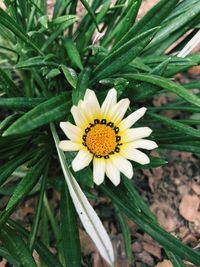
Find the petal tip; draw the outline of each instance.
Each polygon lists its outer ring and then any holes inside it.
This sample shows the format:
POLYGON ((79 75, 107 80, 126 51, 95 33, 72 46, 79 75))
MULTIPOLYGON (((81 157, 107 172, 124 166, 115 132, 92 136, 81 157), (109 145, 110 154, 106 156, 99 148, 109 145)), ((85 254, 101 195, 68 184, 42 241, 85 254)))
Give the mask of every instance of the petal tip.
POLYGON ((97 180, 99 179, 94 179, 94 183, 98 186, 102 184, 104 180, 103 181, 97 180))
POLYGON ((119 181, 115 181, 111 180, 112 183, 116 186, 118 186, 120 183, 120 179, 119 181))

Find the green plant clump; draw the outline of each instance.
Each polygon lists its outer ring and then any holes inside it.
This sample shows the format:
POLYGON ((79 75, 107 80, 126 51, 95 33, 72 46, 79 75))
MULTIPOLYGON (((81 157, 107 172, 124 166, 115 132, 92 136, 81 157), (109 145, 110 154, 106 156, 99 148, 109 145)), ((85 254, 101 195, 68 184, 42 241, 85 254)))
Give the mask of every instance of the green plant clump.
POLYGON ((137 126, 149 126, 153 131, 151 138, 158 143, 158 150, 163 158, 151 157, 148 165, 133 164, 133 169, 154 168, 166 164, 166 152, 170 149, 191 152, 199 158, 200 152, 200 133, 196 127, 200 124, 200 120, 190 119, 192 115, 200 112, 199 90, 200 82, 178 84, 173 80, 173 76, 200 64, 200 53, 180 57, 179 53, 198 31, 200 26, 200 0, 161 0, 154 6, 138 21, 136 18, 143 0, 117 0, 114 5, 111 0, 62 0, 56 0, 51 19, 47 12, 47 1, 37 0, 4 0, 5 9, 0 9, 0 105, 1 109, 0 120, 0 198, 9 197, 7 204, 1 204, 0 221, 0 256, 6 258, 11 265, 18 266, 81 267, 81 254, 78 227, 80 223, 61 169, 66 170, 65 176, 73 174, 88 199, 95 199, 93 188, 100 194, 111 200, 119 227, 124 235, 127 256, 131 264, 132 257, 131 246, 131 237, 126 218, 134 221, 140 229, 148 234, 162 246, 166 255, 176 267, 184 266, 184 260, 200 266, 200 253, 185 245, 161 228, 149 208, 135 188, 133 182, 122 176, 121 183, 116 187, 107 179, 100 187, 93 185, 92 166, 75 173, 71 168, 71 163, 74 153, 61 153, 56 147, 63 134, 59 126, 59 121, 72 121, 70 110, 73 104, 77 104, 83 97, 87 88, 91 88, 102 102, 109 89, 115 87, 119 98, 128 97, 131 102, 129 112, 141 107, 147 107, 148 111, 137 126), (37 200, 37 205, 27 230, 25 226, 10 217, 25 200, 33 195, 37 200), (160 95, 170 96, 172 101, 159 107, 153 107, 152 98, 160 95), (164 110, 177 110, 180 114, 184 112, 185 121, 178 118, 173 120, 160 113, 164 110), (56 191, 61 193, 61 198, 56 209, 51 206, 49 195, 56 191), (33 256, 33 249, 39 254, 39 264, 33 256), (48 248, 52 246, 56 248, 54 253, 48 248), (76 12, 82 8, 81 14, 76 12))

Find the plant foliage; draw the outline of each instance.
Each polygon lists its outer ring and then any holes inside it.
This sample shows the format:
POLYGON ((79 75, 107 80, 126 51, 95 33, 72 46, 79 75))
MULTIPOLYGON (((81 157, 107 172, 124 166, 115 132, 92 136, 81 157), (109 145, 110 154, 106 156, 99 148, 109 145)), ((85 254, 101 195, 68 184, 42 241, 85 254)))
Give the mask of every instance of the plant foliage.
MULTIPOLYGON (((131 100, 131 110, 145 105, 149 111, 140 124, 150 126, 153 130, 153 136, 163 154, 169 149, 193 152, 198 158, 200 154, 200 133, 196 128, 200 121, 190 119, 191 114, 200 112, 199 92, 191 89, 200 88, 199 82, 178 85, 172 77, 200 64, 200 54, 198 53, 181 58, 176 55, 199 30, 200 12, 200 0, 161 0, 154 6, 138 21, 136 18, 143 0, 117 0, 114 5, 111 0, 62 0, 56 0, 52 16, 48 15, 47 1, 4 0, 5 9, 0 9, 0 105, 1 109, 0 122, 0 197, 9 196, 9 200, 5 207, 1 205, 0 220, 0 256, 5 257, 11 265, 30 267, 38 265, 32 255, 33 250, 37 251, 41 266, 59 267, 63 266, 78 267, 81 263, 80 242, 78 232, 79 222, 61 171, 61 167, 52 135, 53 124, 61 136, 58 125, 59 121, 71 120, 70 108, 82 98, 87 88, 93 89, 101 100, 113 86, 117 89, 119 97, 126 96, 131 100), (17 222, 9 218, 21 203, 34 194, 39 201, 28 231, 17 222), (172 103, 153 108, 151 100, 161 94, 173 96, 172 103), (55 191, 62 193, 58 213, 51 207, 47 193, 55 191), (180 114, 184 112, 185 121, 178 117, 173 120, 162 114, 162 110, 178 110, 180 114), (57 253, 52 253, 48 247, 53 243, 57 253), (76 14, 81 7, 82 13, 76 14)), ((131 262, 131 238, 126 218, 133 220, 142 230, 154 238, 163 248, 175 267, 184 266, 183 259, 199 266, 200 260, 200 253, 183 244, 160 227, 156 219, 135 188, 133 182, 123 177, 122 182, 117 188, 108 182, 96 189, 112 201, 119 225, 125 240, 127 256, 131 262)), ((87 196, 94 197, 91 167, 74 175, 87 196)), ((151 156, 151 163, 145 166, 134 164, 137 169, 158 167, 168 163, 162 159, 151 156)), ((71 156, 69 152, 66 156, 66 161, 70 163, 71 156)))

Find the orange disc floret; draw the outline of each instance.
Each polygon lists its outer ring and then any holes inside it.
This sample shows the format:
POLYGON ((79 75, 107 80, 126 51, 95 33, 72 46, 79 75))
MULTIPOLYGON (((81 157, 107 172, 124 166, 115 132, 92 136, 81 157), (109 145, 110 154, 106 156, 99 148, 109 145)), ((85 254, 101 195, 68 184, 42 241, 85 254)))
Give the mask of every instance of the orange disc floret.
POLYGON ((89 132, 87 134, 85 142, 87 147, 89 151, 95 155, 101 156, 105 156, 114 151, 117 144, 116 137, 114 129, 106 125, 102 124, 98 124, 93 127, 91 127, 89 132))

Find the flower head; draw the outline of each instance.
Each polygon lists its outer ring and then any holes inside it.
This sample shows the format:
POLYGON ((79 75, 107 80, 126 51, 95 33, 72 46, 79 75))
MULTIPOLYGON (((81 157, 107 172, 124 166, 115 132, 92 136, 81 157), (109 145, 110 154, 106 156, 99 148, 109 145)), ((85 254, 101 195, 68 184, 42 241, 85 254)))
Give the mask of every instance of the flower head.
POLYGON ((156 148, 157 144, 153 141, 144 139, 150 135, 152 131, 149 127, 145 127, 131 128, 133 124, 141 118, 147 110, 143 107, 137 110, 124 119, 123 118, 128 108, 130 103, 129 99, 123 99, 117 102, 117 91, 114 89, 110 89, 101 107, 93 90, 87 89, 83 100, 80 100, 77 106, 74 105, 71 110, 76 126, 68 122, 61 122, 60 126, 66 135, 71 140, 65 140, 60 142, 59 147, 64 151, 78 151, 78 153, 72 162, 72 167, 74 171, 78 171, 89 165, 93 159, 93 177, 95 184, 100 185, 104 180, 105 174, 112 181, 114 185, 118 185, 120 182, 120 171, 131 180, 133 173, 133 167, 129 160, 131 160, 141 164, 149 164, 149 157, 137 148, 147 149, 150 150, 156 148))

